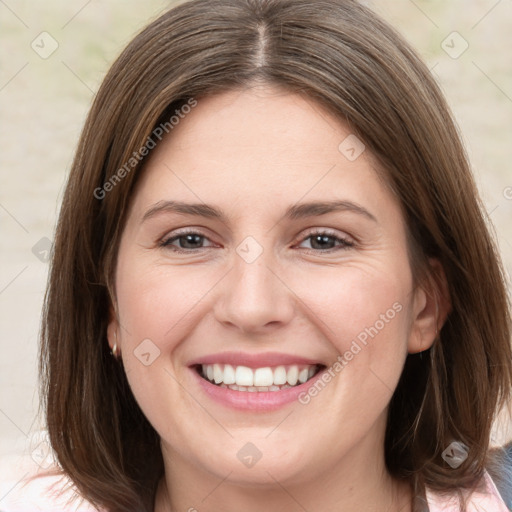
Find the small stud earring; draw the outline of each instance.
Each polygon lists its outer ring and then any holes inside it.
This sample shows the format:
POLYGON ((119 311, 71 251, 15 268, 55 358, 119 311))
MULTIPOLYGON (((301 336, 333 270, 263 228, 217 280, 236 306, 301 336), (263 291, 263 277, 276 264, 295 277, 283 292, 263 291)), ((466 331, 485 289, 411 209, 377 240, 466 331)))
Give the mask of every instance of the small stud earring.
POLYGON ((117 336, 118 335, 114 334, 115 338, 115 341, 111 351, 111 353, 115 359, 118 359, 119 354, 118 353, 117 340, 117 336))

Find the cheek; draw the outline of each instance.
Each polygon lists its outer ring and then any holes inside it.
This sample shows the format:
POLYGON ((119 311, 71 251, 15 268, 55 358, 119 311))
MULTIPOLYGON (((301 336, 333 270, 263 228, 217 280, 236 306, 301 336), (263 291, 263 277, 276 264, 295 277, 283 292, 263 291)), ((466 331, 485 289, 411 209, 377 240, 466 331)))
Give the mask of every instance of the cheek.
POLYGON ((196 276, 182 268, 172 269, 152 266, 150 271, 143 269, 137 260, 133 265, 119 265, 118 279, 116 288, 122 336, 122 358, 125 371, 129 384, 137 402, 150 422, 163 437, 179 429, 179 418, 170 411, 180 410, 189 400, 186 391, 179 384, 180 377, 174 364, 176 359, 168 356, 176 353, 181 342, 193 328, 195 308, 206 292, 208 283, 204 281, 203 276, 196 276))
POLYGON ((139 404, 155 426, 160 417, 159 411, 163 402, 168 403, 171 407, 187 402, 186 391, 177 383, 181 378, 180 357, 177 357, 182 343, 198 325, 198 315, 204 315, 204 304, 209 292, 219 280, 219 276, 210 268, 190 270, 183 267, 158 266, 146 264, 143 258, 132 258, 120 258, 117 275, 116 288, 121 329, 121 348, 123 355, 123 363, 130 386, 139 404))
POLYGON ((142 339, 149 338, 163 350, 169 350, 179 339, 195 309, 216 281, 212 277, 212 272, 190 272, 183 268, 170 269, 163 266, 137 272, 136 266, 126 267, 126 272, 121 268, 118 274, 117 290, 120 319, 123 327, 123 342, 131 345, 139 343, 142 339))
MULTIPOLYGON (((337 360, 343 367, 344 373, 350 373, 352 379, 362 380, 370 374, 377 373, 391 387, 395 385, 401 371, 407 352, 407 343, 410 327, 410 292, 412 284, 411 276, 406 272, 399 272, 398 267, 389 266, 385 268, 353 265, 336 271, 329 269, 323 273, 317 272, 314 278, 315 287, 303 285, 298 293, 310 312, 309 316, 340 355, 337 360)), ((297 279, 296 288, 301 286, 297 279)), ((311 277, 303 282, 311 282, 311 277)))

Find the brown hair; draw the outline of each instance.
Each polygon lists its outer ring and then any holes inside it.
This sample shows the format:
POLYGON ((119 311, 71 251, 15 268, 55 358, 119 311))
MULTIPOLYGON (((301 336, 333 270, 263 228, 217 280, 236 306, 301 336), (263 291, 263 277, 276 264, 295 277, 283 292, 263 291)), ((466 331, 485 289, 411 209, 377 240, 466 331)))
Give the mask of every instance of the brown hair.
POLYGON ((86 499, 111 511, 152 510, 157 481, 164 472, 158 436, 134 400, 122 367, 110 354, 106 336, 109 308, 115 295, 114 274, 117 252, 128 205, 145 158, 130 161, 151 136, 152 131, 188 101, 223 91, 246 87, 258 81, 308 96, 347 123, 379 161, 381 169, 403 208, 408 229, 412 268, 417 282, 432 276, 428 258, 436 258, 444 267, 452 309, 431 350, 409 356, 390 405, 385 445, 386 464, 392 475, 410 481, 417 494, 426 486, 442 491, 474 486, 483 473, 494 413, 508 401, 511 388, 512 363, 509 314, 503 274, 495 246, 486 226, 483 211, 458 133, 441 92, 425 66, 401 37, 372 12, 353 0, 192 0, 167 11, 132 40, 110 69, 95 98, 78 145, 60 213, 44 312, 41 348, 41 385, 49 436, 61 467, 86 499), (454 470, 440 456, 453 439, 469 446, 468 460, 454 470))

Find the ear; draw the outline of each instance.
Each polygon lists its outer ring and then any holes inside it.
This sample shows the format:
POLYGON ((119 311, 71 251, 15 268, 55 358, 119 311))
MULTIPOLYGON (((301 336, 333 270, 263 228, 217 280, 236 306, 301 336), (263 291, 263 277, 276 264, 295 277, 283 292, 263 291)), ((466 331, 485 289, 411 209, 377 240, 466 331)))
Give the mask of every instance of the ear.
POLYGON ((447 317, 451 310, 451 303, 449 293, 448 285, 443 267, 439 261, 433 258, 429 260, 430 269, 429 274, 425 280, 414 290, 412 317, 412 324, 408 344, 408 353, 417 353, 429 349, 432 345, 445 322, 447 317))

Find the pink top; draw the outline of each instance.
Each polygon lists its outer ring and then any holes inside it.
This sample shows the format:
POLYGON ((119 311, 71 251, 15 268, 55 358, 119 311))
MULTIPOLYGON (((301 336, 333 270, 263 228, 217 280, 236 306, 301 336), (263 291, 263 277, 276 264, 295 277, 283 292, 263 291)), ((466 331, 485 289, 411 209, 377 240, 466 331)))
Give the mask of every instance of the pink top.
MULTIPOLYGON (((470 501, 468 503, 467 512, 509 512, 494 483, 487 472, 484 476, 485 490, 472 493, 470 501)), ((427 489, 426 495, 429 506, 429 512, 460 512, 457 497, 452 495, 451 497, 442 497, 438 494, 435 494, 427 489)))
MULTIPOLYGON (((72 491, 61 498, 57 498, 55 494, 61 486, 64 481, 56 477, 43 477, 32 481, 24 487, 20 484, 14 486, 11 490, 0 502, 0 512, 97 512, 95 508, 85 502, 81 504, 77 501, 73 504, 66 504, 67 499, 73 496, 72 491)), ((474 492, 468 504, 467 512, 508 512, 506 505, 501 498, 495 484, 486 472, 485 477, 486 490, 482 492, 474 492)), ((429 512, 460 512, 455 495, 444 497, 427 490, 426 495, 429 507, 429 512)))

